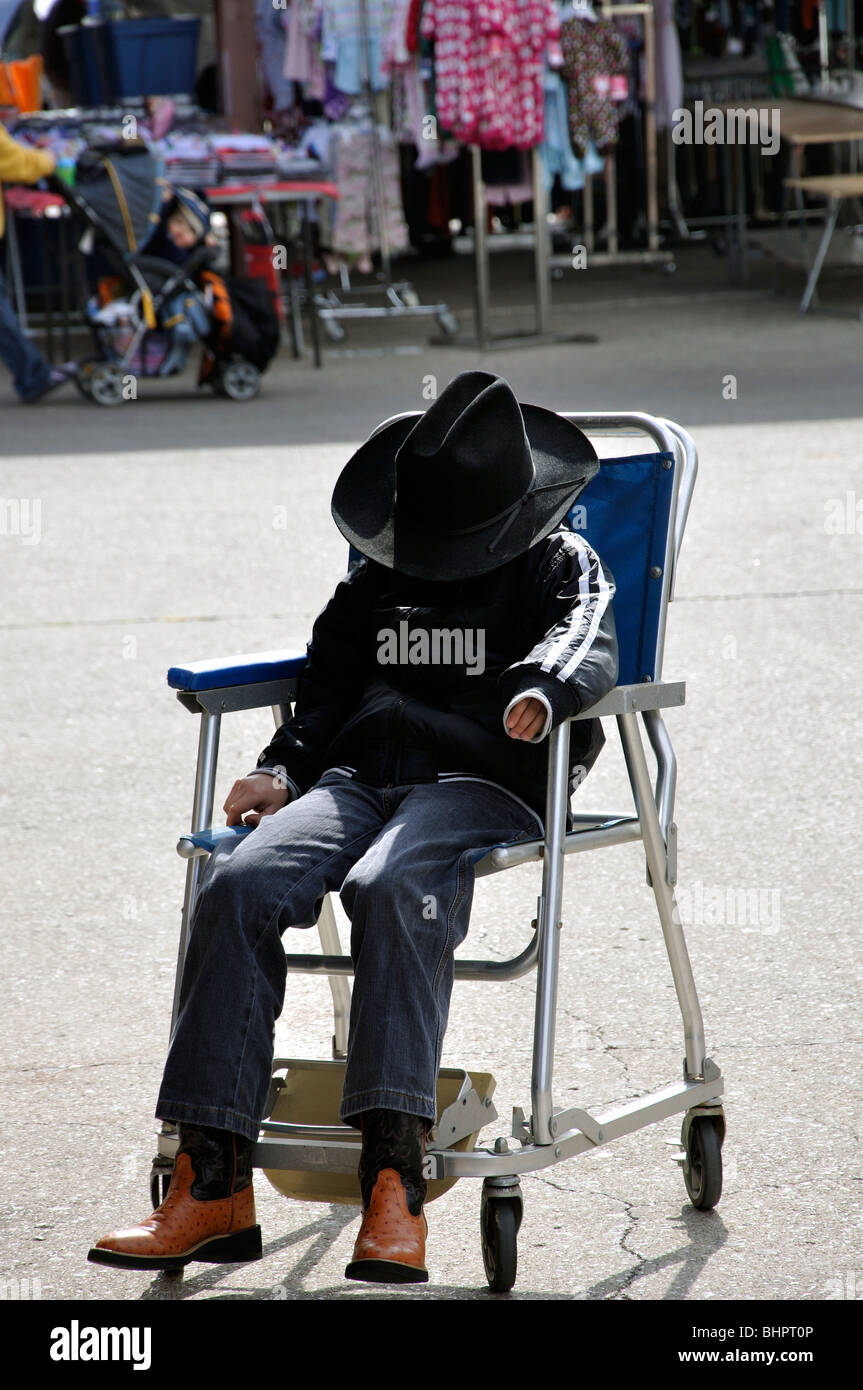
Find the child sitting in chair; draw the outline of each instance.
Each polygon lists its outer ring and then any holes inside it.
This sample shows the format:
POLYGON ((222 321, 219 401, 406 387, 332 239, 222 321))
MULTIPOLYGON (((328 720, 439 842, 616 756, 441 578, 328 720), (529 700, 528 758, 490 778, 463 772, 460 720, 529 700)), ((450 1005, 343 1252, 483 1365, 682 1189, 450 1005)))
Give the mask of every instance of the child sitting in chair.
MULTIPOLYGON (((293 717, 280 727, 252 773, 235 782, 225 803, 228 824, 257 827, 212 853, 198 899, 183 976, 179 1013, 155 1113, 178 1124, 180 1141, 171 1187, 161 1207, 138 1227, 108 1234, 89 1253, 95 1263, 152 1270, 259 1257, 262 1248, 252 1189, 252 1156, 270 1085, 274 1026, 284 1000, 286 962, 280 934, 289 926, 313 926, 326 892, 339 891, 350 920, 354 983, 341 1119, 363 1131, 358 1174, 364 1212, 347 1278, 385 1283, 426 1281, 423 1159, 426 1132, 436 1119, 436 1085, 457 949, 468 930, 476 849, 542 837, 549 729, 591 706, 615 686, 617 673, 612 579, 588 543, 563 527, 569 508, 599 467, 594 450, 580 430, 551 411, 519 403, 506 381, 477 370, 457 376, 425 413, 397 420, 374 435, 348 462, 336 484, 331 511, 342 534, 363 556, 316 621, 293 717)), ((598 719, 572 725, 571 767, 580 782, 604 743, 598 719)))

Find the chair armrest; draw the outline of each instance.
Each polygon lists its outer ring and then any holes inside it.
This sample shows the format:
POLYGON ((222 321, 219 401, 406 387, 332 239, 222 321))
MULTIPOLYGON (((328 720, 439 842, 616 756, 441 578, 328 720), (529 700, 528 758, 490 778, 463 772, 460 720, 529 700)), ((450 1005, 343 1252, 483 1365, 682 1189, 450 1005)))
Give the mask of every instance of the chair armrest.
POLYGON ((593 705, 573 717, 573 721, 606 716, 612 716, 683 705, 685 701, 685 682, 663 682, 659 681, 619 686, 593 705))
POLYGON ((211 659, 175 666, 169 669, 167 677, 168 685, 176 690, 190 693, 270 682, 294 679, 300 675, 307 662, 307 652, 274 651, 211 659))
POLYGON ((177 846, 177 852, 183 858, 188 859, 208 856, 219 844, 226 841, 239 839, 251 833, 253 827, 244 825, 230 827, 210 828, 202 831, 186 833, 180 836, 177 846))

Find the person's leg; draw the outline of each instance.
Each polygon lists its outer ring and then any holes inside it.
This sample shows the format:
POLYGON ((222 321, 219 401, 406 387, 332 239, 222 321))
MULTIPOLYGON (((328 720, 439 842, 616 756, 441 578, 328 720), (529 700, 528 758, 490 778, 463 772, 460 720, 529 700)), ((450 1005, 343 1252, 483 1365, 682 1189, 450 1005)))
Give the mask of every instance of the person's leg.
POLYGON ((473 863, 477 849, 541 836, 540 818, 516 798, 490 784, 468 779, 395 789, 393 811, 382 831, 346 876, 340 896, 352 923, 351 944, 355 975, 351 1014, 349 1055, 340 1114, 345 1123, 354 1123, 364 1110, 383 1108, 414 1113, 433 1123, 436 1116, 436 1083, 453 979, 453 954, 467 933, 474 884, 473 863))
POLYGON ((424 1158, 426 1129, 436 1117, 436 1084, 454 974, 453 953, 467 932, 474 882, 473 865, 477 850, 542 835, 539 817, 502 790, 476 781, 454 781, 382 793, 398 801, 386 827, 346 877, 341 896, 352 922, 351 940, 355 971, 347 1068, 341 1111, 343 1120, 362 1126, 363 1140, 359 1175, 365 1213, 346 1277, 376 1282, 425 1282, 424 1158))
POLYGON ((377 834, 385 818, 375 791, 332 773, 306 795, 260 823, 252 834, 229 844, 211 857, 197 900, 181 989, 180 1007, 157 1104, 157 1117, 179 1123, 180 1143, 171 1186, 164 1202, 141 1226, 109 1233, 89 1252, 92 1262, 130 1268, 178 1268, 192 1260, 220 1261, 255 1258, 261 1252, 260 1231, 255 1222, 251 1159, 270 1082, 274 1025, 282 1007, 287 972, 281 934, 287 926, 313 926, 324 894, 340 885, 349 867, 377 834))
POLYGON ((51 368, 35 345, 23 332, 8 298, 4 278, 0 272, 0 358, 12 373, 15 390, 22 399, 34 398, 43 393, 50 380, 51 368))
POLYGON ((156 1108, 156 1118, 228 1128, 256 1140, 270 1081, 274 1027, 283 1005, 286 976, 285 951, 280 937, 288 926, 313 927, 324 895, 340 886, 351 866, 362 856, 386 820, 377 791, 337 774, 327 774, 315 788, 274 815, 263 817, 255 831, 213 854, 197 900, 181 990, 180 1006, 156 1108))

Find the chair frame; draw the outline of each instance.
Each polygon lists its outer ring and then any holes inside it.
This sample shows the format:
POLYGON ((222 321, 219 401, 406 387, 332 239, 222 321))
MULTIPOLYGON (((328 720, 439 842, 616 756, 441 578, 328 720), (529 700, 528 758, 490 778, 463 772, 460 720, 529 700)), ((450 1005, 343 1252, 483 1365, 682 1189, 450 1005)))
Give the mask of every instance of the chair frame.
MULTIPOLYGON (((567 832, 569 722, 551 731, 544 839, 488 850, 475 863, 478 878, 530 861, 542 861, 542 884, 534 934, 526 948, 508 962, 456 959, 455 979, 510 981, 537 969, 530 1114, 515 1108, 511 1135, 464 1153, 449 1146, 475 1126, 477 1109, 468 1084, 461 1101, 472 1118, 444 1144, 441 1120, 430 1135, 425 1164, 427 1178, 481 1177, 502 1196, 518 1194, 518 1175, 540 1170, 675 1114, 684 1113, 682 1140, 685 1147, 695 1118, 710 1117, 722 1142, 726 1126, 720 1098, 725 1085, 719 1068, 706 1054, 702 1017, 674 890, 677 879, 677 829, 674 819, 677 762, 661 711, 684 704, 685 684, 661 680, 666 616, 698 465, 695 443, 680 425, 639 412, 592 413, 560 412, 587 433, 596 436, 644 435, 675 460, 653 682, 617 687, 576 719, 615 718, 632 789, 634 812, 611 815, 576 813, 567 832), (553 1101, 554 1053, 564 861, 571 854, 636 841, 642 842, 682 1018, 685 1054, 682 1079, 649 1094, 593 1114, 578 1106, 556 1111, 553 1101), (656 780, 652 786, 638 720, 643 724, 656 759, 656 780)), ((298 675, 289 679, 267 679, 200 690, 177 690, 180 703, 201 717, 191 830, 179 838, 178 852, 188 860, 172 1024, 176 1021, 180 983, 202 859, 233 830, 211 830, 221 716, 226 712, 271 706, 277 727, 290 716, 298 675)), ((263 1120, 253 1165, 269 1169, 355 1171, 358 1134, 344 1125, 306 1125, 263 1120)), ((334 1057, 346 1056, 352 961, 343 954, 329 897, 318 922, 323 955, 287 955, 288 972, 326 975, 332 989, 335 1022, 334 1057)), ((163 1124, 154 1174, 168 1173, 177 1145, 176 1126, 163 1124)), ((232 678, 225 662, 201 662, 191 669, 225 668, 225 680, 232 678)), ((497 1116, 486 1100, 483 1124, 497 1116)), ((299 654, 295 669, 300 672, 305 655, 299 654)))

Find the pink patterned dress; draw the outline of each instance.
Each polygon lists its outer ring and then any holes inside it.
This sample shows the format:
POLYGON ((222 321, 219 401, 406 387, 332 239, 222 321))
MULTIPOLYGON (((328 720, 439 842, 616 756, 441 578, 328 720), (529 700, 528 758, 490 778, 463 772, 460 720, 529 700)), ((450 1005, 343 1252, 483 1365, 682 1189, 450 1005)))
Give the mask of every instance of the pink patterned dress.
POLYGON ((435 41, 436 114, 441 127, 459 140, 489 149, 530 148, 543 141, 544 103, 542 83, 546 47, 559 35, 559 25, 554 0, 441 0, 426 0, 422 14, 422 35, 435 41))

